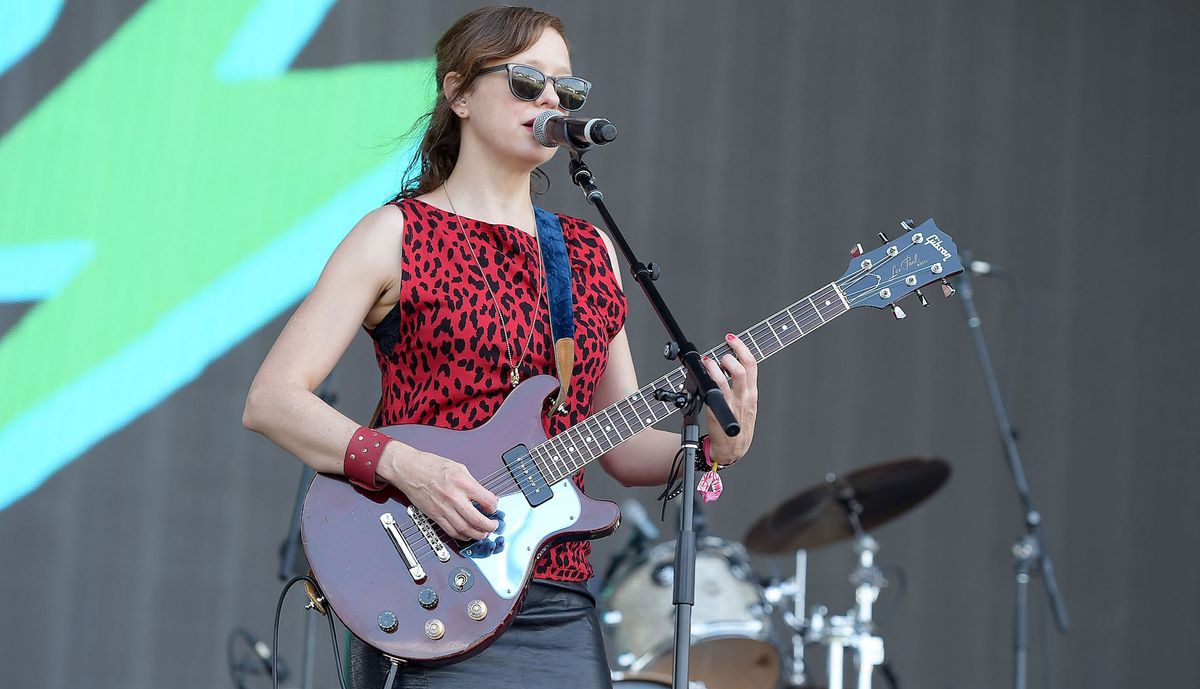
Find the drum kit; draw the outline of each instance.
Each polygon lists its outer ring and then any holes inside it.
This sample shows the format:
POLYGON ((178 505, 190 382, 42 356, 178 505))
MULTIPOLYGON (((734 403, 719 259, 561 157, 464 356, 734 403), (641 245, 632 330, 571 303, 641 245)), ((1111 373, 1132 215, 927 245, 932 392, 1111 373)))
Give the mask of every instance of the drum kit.
MULTIPOLYGON (((744 537, 745 545, 704 534, 698 540, 689 678, 693 689, 797 689, 821 686, 845 689, 844 659, 848 651, 856 667, 855 689, 870 689, 875 668, 884 663, 883 639, 876 633, 872 609, 887 581, 874 559, 880 545, 868 532, 904 513, 935 493, 949 477, 949 464, 935 457, 912 457, 872 465, 839 476, 828 474, 825 481, 802 491, 757 519, 744 537), (815 606, 805 614, 807 551, 847 540, 853 543, 857 563, 849 578, 855 592, 855 603, 845 615, 830 615, 826 606, 815 606), (796 574, 781 581, 762 583, 751 570, 747 550, 764 555, 794 554, 796 574), (827 660, 825 684, 808 684, 804 658, 807 648, 823 647, 827 660), (772 623, 775 611, 781 612, 782 626, 772 623), (782 640, 776 629, 788 630, 782 640)), ((616 689, 670 686, 673 657, 674 609, 672 601, 675 542, 671 541, 617 556, 599 600, 599 611, 616 689)))

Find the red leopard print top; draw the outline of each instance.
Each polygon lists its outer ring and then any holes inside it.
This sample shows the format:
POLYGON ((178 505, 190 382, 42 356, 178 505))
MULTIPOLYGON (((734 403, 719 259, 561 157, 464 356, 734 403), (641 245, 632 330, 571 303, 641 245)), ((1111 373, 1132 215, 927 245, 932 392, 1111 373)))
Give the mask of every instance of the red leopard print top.
MULTIPOLYGON (((405 217, 401 264, 401 298, 371 334, 382 375, 380 426, 414 423, 463 430, 477 428, 494 415, 510 390, 507 352, 494 302, 480 276, 480 268, 465 245, 454 215, 412 198, 397 202, 405 217)), ((573 275, 576 356, 566 413, 542 418, 547 434, 552 437, 591 415, 594 388, 607 366, 608 344, 622 327, 626 317, 626 300, 614 276, 604 241, 594 227, 582 220, 560 215, 573 275)), ((522 380, 539 373, 555 375, 547 304, 536 307, 541 278, 536 237, 516 228, 462 218, 466 233, 503 309, 514 357, 518 357, 529 340, 529 351, 521 367, 522 380)), ((585 581, 594 573, 588 559, 591 543, 580 541, 555 545, 535 563, 534 577, 562 581, 585 581)), ((582 470, 572 478, 582 491, 584 482, 582 470)))

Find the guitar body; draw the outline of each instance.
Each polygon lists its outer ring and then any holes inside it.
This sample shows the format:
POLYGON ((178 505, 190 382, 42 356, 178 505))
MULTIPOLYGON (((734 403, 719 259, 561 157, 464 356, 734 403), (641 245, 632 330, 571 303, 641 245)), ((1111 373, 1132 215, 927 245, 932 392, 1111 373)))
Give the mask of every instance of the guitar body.
MULTIPOLYGON (((682 391, 688 374, 680 367, 548 440, 540 422, 545 400, 559 385, 551 376, 537 376, 518 385, 493 418, 476 430, 460 431, 414 425, 383 427, 382 432, 409 445, 464 463, 475 478, 499 496, 500 528, 481 543, 458 543, 447 538, 397 490, 363 491, 341 477, 317 475, 308 490, 302 517, 305 552, 329 604, 356 636, 392 657, 426 665, 460 661, 483 650, 506 629, 519 608, 537 556, 556 541, 604 537, 618 528, 619 512, 614 503, 589 499, 574 486, 569 476, 601 455, 678 410, 655 394, 658 390, 682 391)), ((892 308, 897 319, 904 315, 894 302, 916 291, 940 280, 945 297, 955 290, 945 279, 964 270, 953 241, 929 219, 903 236, 871 252, 855 254, 844 275, 738 335, 760 362, 855 307, 892 308)), ((714 360, 732 351, 726 343, 706 352, 714 360)))
POLYGON ((481 483, 489 485, 488 477, 503 475, 508 492, 497 491, 503 525, 492 538, 503 537, 503 547, 486 555, 463 550, 468 544, 442 538, 448 559, 441 561, 408 511, 410 503, 396 488, 375 492, 362 490, 341 477, 318 474, 308 489, 301 522, 306 555, 328 603, 351 632, 367 643, 389 655, 415 663, 436 664, 460 661, 482 651, 508 627, 519 608, 537 556, 554 542, 603 537, 619 526, 619 511, 615 503, 588 498, 567 478, 550 485, 553 497, 535 507, 516 486, 501 457, 516 446, 535 447, 547 441, 540 417, 546 399, 559 385, 551 376, 537 376, 518 385, 491 420, 475 430, 459 431, 416 425, 401 425, 379 429, 387 435, 413 447, 462 462, 481 483), (403 554, 379 518, 389 513, 425 573, 422 581, 416 581, 403 554), (482 620, 471 619, 468 608, 478 617, 480 601, 487 611, 482 620), (427 608, 430 592, 436 595, 436 605, 427 608), (387 630, 393 614, 397 628, 387 630))

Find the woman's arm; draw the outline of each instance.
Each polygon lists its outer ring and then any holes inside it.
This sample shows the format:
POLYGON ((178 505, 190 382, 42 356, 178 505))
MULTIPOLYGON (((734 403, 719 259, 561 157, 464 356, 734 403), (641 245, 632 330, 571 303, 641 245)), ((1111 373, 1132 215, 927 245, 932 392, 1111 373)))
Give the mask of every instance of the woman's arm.
MULTIPOLYGON (((243 415, 244 426, 262 434, 321 473, 341 474, 344 454, 348 441, 360 424, 332 408, 313 393, 342 356, 361 324, 376 325, 396 302, 399 294, 399 271, 404 223, 403 213, 395 206, 385 206, 365 216, 349 233, 330 258, 314 288, 297 309, 270 350, 251 385, 243 415)), ((489 512, 496 509, 496 497, 471 477, 465 466, 394 441, 386 445, 376 474, 404 492, 416 505, 454 537, 466 540, 482 538, 499 524, 486 518, 470 503, 473 499, 489 512)))

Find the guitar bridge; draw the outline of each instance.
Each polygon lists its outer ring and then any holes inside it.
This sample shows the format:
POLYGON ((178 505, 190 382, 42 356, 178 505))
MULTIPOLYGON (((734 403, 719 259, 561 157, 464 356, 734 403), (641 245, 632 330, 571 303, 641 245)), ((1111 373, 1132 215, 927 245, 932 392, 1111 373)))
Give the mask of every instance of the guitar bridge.
POLYGON ((427 576, 411 548, 397 527, 394 517, 391 513, 383 513, 379 518, 382 525, 405 564, 415 583, 421 583, 426 580, 427 576))
POLYGON ((410 505, 407 510, 410 517, 434 552, 439 561, 443 562, 448 562, 450 558, 450 554, 444 543, 437 535, 432 521, 418 509, 410 505))

